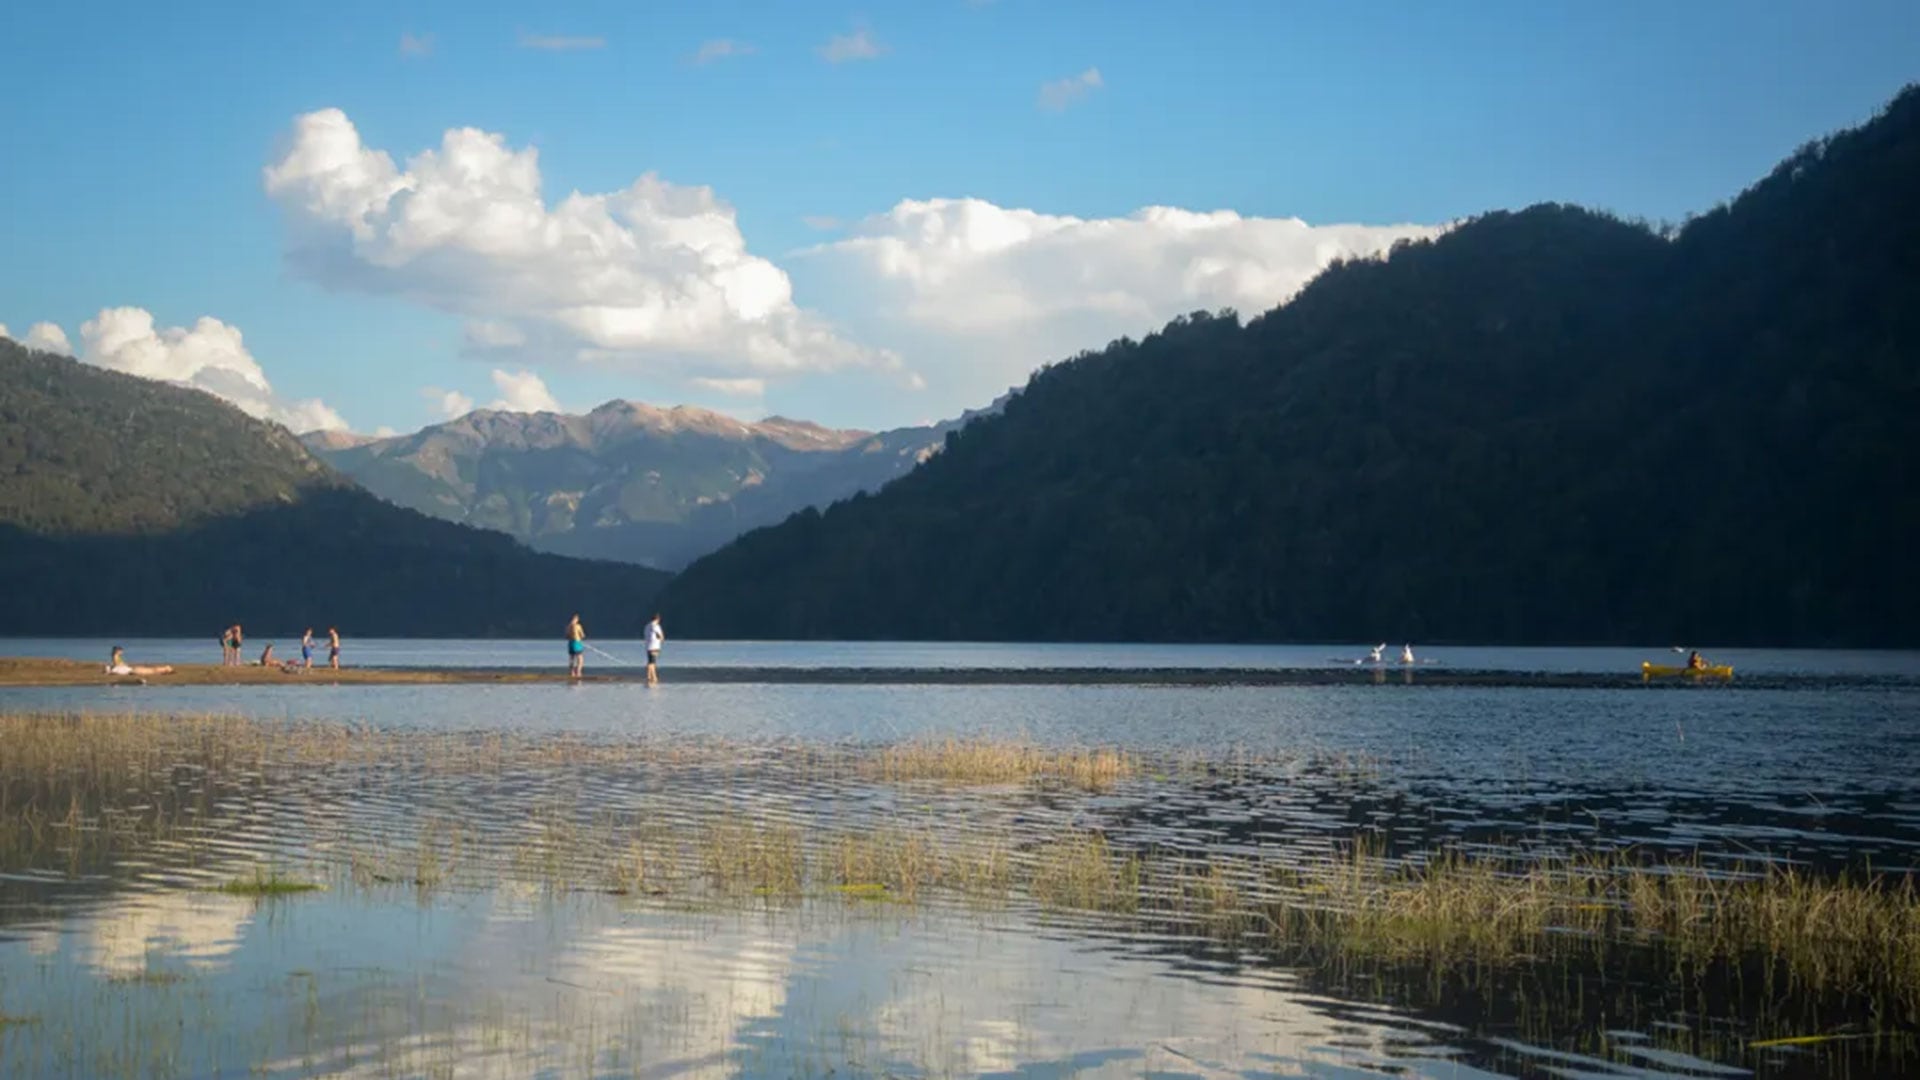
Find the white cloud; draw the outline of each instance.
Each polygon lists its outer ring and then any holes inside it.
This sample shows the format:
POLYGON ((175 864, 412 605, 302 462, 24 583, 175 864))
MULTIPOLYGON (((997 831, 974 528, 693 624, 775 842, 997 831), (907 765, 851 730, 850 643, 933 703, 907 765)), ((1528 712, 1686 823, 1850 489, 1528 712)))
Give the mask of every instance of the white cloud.
POLYGON ((434 35, 430 33, 418 35, 408 32, 401 35, 398 48, 401 56, 406 57, 425 57, 432 54, 434 47, 434 35))
POLYGON ((550 51, 564 51, 595 50, 605 47, 606 39, 600 36, 533 35, 522 32, 518 36, 518 43, 523 48, 550 51))
POLYGON ((732 208, 706 187, 679 186, 646 173, 624 190, 603 194, 572 193, 550 207, 543 197, 537 150, 511 148, 502 136, 468 128, 448 130, 438 148, 420 152, 399 168, 387 153, 364 146, 347 115, 333 108, 298 117, 287 151, 263 171, 266 189, 288 211, 292 263, 297 270, 325 284, 396 296, 469 317, 470 346, 515 352, 523 364, 559 360, 680 377, 765 378, 850 368, 899 370, 898 357, 849 343, 824 321, 794 304, 789 276, 772 262, 748 252, 732 208))
POLYGON ((977 199, 904 200, 889 211, 853 224, 849 237, 805 249, 794 268, 816 291, 849 304, 849 328, 899 351, 930 379, 937 410, 975 406, 1025 379, 1036 365, 1156 328, 1179 313, 1233 307, 1249 317, 1286 301, 1336 259, 1383 255, 1397 239, 1435 236, 1440 230, 1426 225, 1310 225, 1298 219, 1246 217, 1230 211, 1203 213, 1167 207, 1146 207, 1124 218, 1084 219, 1002 207, 977 199))
POLYGON ((1090 67, 1076 75, 1045 83, 1038 89, 1037 106, 1046 111, 1060 112, 1105 85, 1097 67, 1090 67))
POLYGON ((704 65, 718 60, 753 55, 758 49, 752 44, 730 39, 711 39, 703 42, 692 58, 692 62, 697 65, 704 65))
POLYGON ((851 61, 875 59, 887 51, 887 47, 878 41, 866 26, 857 26, 852 32, 833 36, 817 50, 818 55, 831 64, 839 64, 851 61))
POLYGON ((422 388, 421 393, 444 419, 456 419, 472 411, 474 407, 474 399, 456 390, 449 390, 430 386, 422 388))
POLYGON ((745 378, 720 379, 716 378, 695 378, 690 381, 697 386, 727 396, 757 398, 763 396, 765 391, 765 381, 761 379, 745 378))
POLYGON ((495 368, 491 373, 492 380, 502 396, 494 401, 490 407, 496 410, 528 413, 543 412, 565 412, 542 379, 531 371, 510 372, 495 368))
POLYGON ((71 356, 73 351, 68 338, 63 329, 56 324, 42 321, 32 324, 23 338, 14 338, 4 323, 0 323, 0 337, 18 341, 22 345, 31 349, 71 356))
POLYGON ((66 355, 72 355, 73 350, 68 337, 62 328, 55 324, 43 321, 32 324, 23 343, 31 348, 66 355))
POLYGON ((464 326, 464 339, 469 350, 510 349, 526 345, 526 335, 513 323, 504 321, 479 319, 470 321, 464 326))
POLYGON ((279 422, 295 432, 348 429, 342 416, 316 398, 289 402, 276 395, 257 361, 248 353, 239 329, 212 317, 201 317, 191 328, 155 328, 153 315, 140 307, 106 308, 81 326, 81 359, 105 368, 192 387, 221 397, 253 416, 279 422))

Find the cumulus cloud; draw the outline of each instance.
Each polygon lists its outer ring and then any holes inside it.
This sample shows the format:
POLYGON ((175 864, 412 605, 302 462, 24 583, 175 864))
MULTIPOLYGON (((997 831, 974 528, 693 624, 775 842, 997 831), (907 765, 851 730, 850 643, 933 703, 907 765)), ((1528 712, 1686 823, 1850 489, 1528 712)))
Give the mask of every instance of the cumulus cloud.
POLYGON ((472 411, 474 407, 474 399, 458 391, 429 386, 422 388, 421 392, 438 414, 445 419, 456 419, 472 411))
POLYGON ((866 26, 858 26, 850 33, 835 35, 817 49, 817 53, 829 63, 838 65, 845 62, 875 59, 887 51, 887 47, 878 41, 866 26))
POLYGON ((16 341, 28 348, 65 355, 73 355, 73 350, 65 331, 56 324, 42 321, 32 324, 24 337, 15 338, 4 323, 0 323, 0 337, 16 341))
POLYGON ((697 65, 704 65, 723 59, 740 57, 754 54, 758 49, 751 44, 731 39, 713 39, 702 43, 692 58, 692 62, 697 65))
POLYGON ((1310 225, 1296 218, 1246 217, 1231 211, 1201 212, 1150 206, 1123 218, 1087 219, 1003 207, 978 199, 903 200, 891 210, 853 224, 847 237, 803 250, 794 270, 828 298, 855 298, 864 316, 847 319, 851 329, 906 354, 934 383, 937 409, 977 405, 1010 385, 1019 384, 1036 365, 1155 328, 1177 314, 1231 307, 1251 316, 1286 301, 1334 260, 1383 255, 1396 240, 1434 236, 1440 229, 1422 225, 1310 225))
POLYGON ((434 37, 431 33, 416 35, 409 32, 401 35, 399 46, 399 54, 404 57, 424 57, 432 54, 434 46, 434 37))
POLYGON ((1097 67, 1090 67, 1076 75, 1045 83, 1039 88, 1037 104, 1042 110, 1058 112, 1083 99, 1105 85, 1097 67))
POLYGON ((787 273, 748 250, 732 209, 708 188, 676 185, 649 172, 621 191, 599 194, 572 193, 550 206, 542 194, 537 150, 510 147, 503 136, 468 128, 448 130, 438 148, 421 151, 400 166, 385 152, 365 146, 346 114, 332 108, 298 117, 287 150, 263 172, 266 189, 287 212, 294 269, 328 285, 397 296, 468 317, 467 344, 494 354, 511 349, 525 365, 552 359, 686 378, 766 378, 851 368, 900 369, 898 357, 845 341, 827 322, 795 305, 787 273))
POLYGON ((494 401, 490 407, 496 410, 528 413, 564 411, 541 378, 531 371, 510 372, 495 368, 491 373, 492 380, 502 396, 494 401))
POLYGON ((29 329, 23 343, 30 348, 66 355, 72 355, 73 350, 68 337, 62 328, 55 324, 43 321, 33 324, 29 329))
POLYGON ((765 394, 765 381, 761 379, 747 378, 722 379, 718 378, 695 378, 692 382, 699 387, 730 397, 759 398, 765 394))
POLYGON ((523 48, 547 51, 564 51, 595 50, 605 47, 606 39, 600 36, 535 35, 522 32, 518 36, 518 44, 523 48))
POLYGON ((294 431, 345 430, 349 427, 338 413, 318 399, 288 401, 276 395, 260 366, 246 348, 240 330, 215 318, 202 316, 192 327, 156 328, 152 313, 137 307, 103 308, 94 318, 82 324, 80 360, 114 370, 191 387, 219 396, 255 417, 279 422, 294 431))

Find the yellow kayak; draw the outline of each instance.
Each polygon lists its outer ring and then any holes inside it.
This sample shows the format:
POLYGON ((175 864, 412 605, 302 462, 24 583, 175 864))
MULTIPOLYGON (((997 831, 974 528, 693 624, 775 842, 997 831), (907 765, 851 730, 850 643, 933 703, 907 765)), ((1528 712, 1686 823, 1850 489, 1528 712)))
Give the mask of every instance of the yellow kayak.
POLYGON ((1648 662, 1642 662, 1642 678, 1671 677, 1719 678, 1731 678, 1733 674, 1733 665, 1711 665, 1697 669, 1676 665, 1659 665, 1648 662))

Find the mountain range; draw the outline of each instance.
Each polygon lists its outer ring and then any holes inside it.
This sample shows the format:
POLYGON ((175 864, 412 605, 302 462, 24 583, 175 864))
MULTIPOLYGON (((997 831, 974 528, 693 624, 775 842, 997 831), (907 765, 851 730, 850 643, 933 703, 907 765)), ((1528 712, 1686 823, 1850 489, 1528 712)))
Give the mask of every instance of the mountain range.
POLYGON ((1288 304, 1252 320, 1204 312, 1041 370, 1000 414, 954 432, 939 456, 882 490, 754 532, 685 569, 660 600, 682 635, 1007 640, 1361 640, 1920 645, 1920 489, 1920 88, 1907 88, 1871 123, 1808 144, 1737 198, 1668 231, 1561 204, 1487 214, 1380 258, 1334 265, 1288 304))
POLYGON ((240 621, 263 636, 337 625, 347 636, 389 634, 435 636, 558 635, 576 611, 598 634, 637 633, 650 614, 646 605, 667 575, 641 567, 536 554, 507 536, 436 520, 372 496, 314 457, 292 434, 199 391, 113 372, 0 339, 0 598, 0 635, 206 633, 240 621))
POLYGON ((834 429, 777 417, 750 423, 688 405, 667 409, 628 401, 610 401, 583 415, 482 410, 406 435, 379 439, 321 431, 301 437, 312 452, 375 494, 393 503, 444 519, 504 532, 541 551, 624 561, 673 570, 744 531, 778 522, 793 512, 881 487, 934 453, 957 422, 874 433, 834 429))
POLYGON ((679 637, 1039 640, 1353 640, 1920 645, 1920 441, 1920 89, 1907 88, 1867 125, 1809 143, 1738 197, 1667 230, 1557 203, 1485 214, 1379 258, 1335 264, 1287 304, 1252 319, 1205 311, 1049 366, 988 410, 941 425, 870 434, 614 401, 582 416, 481 411, 407 436, 293 435, 206 394, 0 344, 0 634, 213 633, 236 620, 271 634, 330 624, 354 634, 551 636, 577 611, 596 635, 633 634, 656 608, 679 637))

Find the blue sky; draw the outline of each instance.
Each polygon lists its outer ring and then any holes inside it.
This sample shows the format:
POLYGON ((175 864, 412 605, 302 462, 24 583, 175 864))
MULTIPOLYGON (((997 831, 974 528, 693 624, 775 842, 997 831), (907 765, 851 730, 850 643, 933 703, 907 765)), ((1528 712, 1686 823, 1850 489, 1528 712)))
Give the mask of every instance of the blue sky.
POLYGON ((1552 198, 1668 221, 1731 196, 1804 140, 1865 118, 1920 71, 1920 4, 1902 3, 1185 3, 924 0, 894 4, 258 5, 9 5, 0 25, 10 49, 1 71, 0 318, 16 337, 44 319, 96 362, 193 381, 265 410, 317 398, 357 430, 416 428, 468 403, 584 407, 617 396, 876 427, 935 419, 984 402, 1039 363, 1201 306, 1270 307, 1334 253, 1361 254, 1468 214, 1552 198), (344 132, 392 162, 392 180, 347 186, 319 136, 344 132), (498 137, 497 174, 441 145, 461 127, 498 137), (263 172, 305 149, 311 160, 273 191, 263 172), (648 173, 665 183, 628 204, 615 197, 648 173), (607 199, 567 216, 556 205, 574 191, 607 199), (550 217, 526 208, 528 165, 550 217), (122 306, 152 315, 147 338, 138 319, 97 317, 122 306), (430 174, 409 161, 429 149, 448 167, 430 174), (365 194, 413 193, 362 214, 365 194), (340 124, 300 126, 320 109, 340 124))

